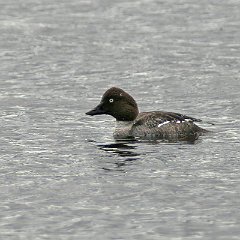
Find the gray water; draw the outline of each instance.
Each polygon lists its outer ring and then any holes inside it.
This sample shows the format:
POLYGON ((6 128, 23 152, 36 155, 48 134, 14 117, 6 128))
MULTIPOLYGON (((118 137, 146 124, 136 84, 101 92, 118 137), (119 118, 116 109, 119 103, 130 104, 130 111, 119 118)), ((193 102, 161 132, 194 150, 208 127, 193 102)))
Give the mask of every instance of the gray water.
POLYGON ((0 120, 1 126, 0 131, 0 239, 164 239, 240 239, 240 143, 240 7, 240 2, 236 0, 221 1, 217 0, 169 0, 163 1, 149 0, 117 1, 105 0, 100 1, 80 0, 0 0, 0 120), (215 123, 205 127, 213 132, 202 137, 193 144, 143 141, 137 142, 115 142, 112 136, 115 120, 108 116, 89 117, 84 113, 97 105, 105 89, 117 85, 133 95, 142 111, 158 110, 175 111, 215 123))

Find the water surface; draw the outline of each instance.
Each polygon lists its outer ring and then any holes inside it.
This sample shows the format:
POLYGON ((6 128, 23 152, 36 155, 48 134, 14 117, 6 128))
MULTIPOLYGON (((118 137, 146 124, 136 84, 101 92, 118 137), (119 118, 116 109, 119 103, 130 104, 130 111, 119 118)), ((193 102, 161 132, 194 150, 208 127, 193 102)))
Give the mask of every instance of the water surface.
POLYGON ((0 73, 0 127, 0 186, 1 190, 0 203, 0 239, 183 239, 239 239, 240 214, 239 210, 240 200, 239 142, 240 136, 240 88, 239 71, 240 59, 239 2, 234 0, 224 2, 215 0, 192 1, 184 0, 157 1, 153 0, 125 1, 102 1, 10 0, 0 2, 0 54, 1 58, 0 73), (111 86, 121 87, 133 95, 142 111, 158 110, 175 111, 216 123, 205 127, 213 132, 202 137, 193 144, 152 141, 115 142, 112 136, 115 121, 109 116, 88 117, 84 114, 98 103, 104 91, 111 86))

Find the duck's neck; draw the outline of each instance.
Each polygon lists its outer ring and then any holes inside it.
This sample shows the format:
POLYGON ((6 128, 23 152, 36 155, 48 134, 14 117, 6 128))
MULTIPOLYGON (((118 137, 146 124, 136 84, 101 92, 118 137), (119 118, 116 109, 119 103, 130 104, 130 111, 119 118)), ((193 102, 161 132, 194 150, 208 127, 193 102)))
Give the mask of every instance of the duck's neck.
POLYGON ((116 120, 116 122, 115 127, 118 128, 126 128, 127 127, 128 128, 132 126, 134 122, 135 121, 122 121, 116 120))
POLYGON ((124 138, 129 136, 132 134, 130 134, 134 121, 120 121, 116 120, 114 135, 114 137, 120 138, 124 138))

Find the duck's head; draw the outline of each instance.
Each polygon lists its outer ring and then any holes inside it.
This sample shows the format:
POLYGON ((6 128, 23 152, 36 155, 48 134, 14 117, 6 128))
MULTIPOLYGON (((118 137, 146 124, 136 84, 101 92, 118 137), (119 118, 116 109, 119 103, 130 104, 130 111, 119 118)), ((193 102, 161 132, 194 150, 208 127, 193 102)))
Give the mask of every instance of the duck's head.
POLYGON ((109 89, 104 93, 104 94, 99 105, 97 106, 92 110, 86 113, 88 115, 92 115, 90 116, 96 115, 105 114, 113 116, 116 120, 121 121, 133 121, 137 116, 139 112, 138 107, 134 99, 127 93, 121 89, 119 88, 113 87, 109 89))

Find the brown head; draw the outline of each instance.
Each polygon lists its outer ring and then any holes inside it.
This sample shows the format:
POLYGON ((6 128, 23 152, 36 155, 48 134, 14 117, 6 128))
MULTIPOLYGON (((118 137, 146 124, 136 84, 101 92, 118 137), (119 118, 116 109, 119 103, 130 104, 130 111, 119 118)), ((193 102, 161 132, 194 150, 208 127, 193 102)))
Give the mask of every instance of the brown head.
POLYGON ((90 116, 96 115, 105 114, 113 116, 116 120, 121 121, 132 121, 138 116, 139 110, 138 112, 138 107, 134 99, 127 93, 121 89, 119 88, 113 87, 109 89, 104 93, 104 94, 99 105, 92 110, 86 113, 88 115, 92 115, 90 116))

